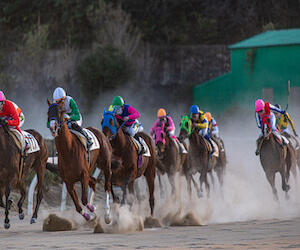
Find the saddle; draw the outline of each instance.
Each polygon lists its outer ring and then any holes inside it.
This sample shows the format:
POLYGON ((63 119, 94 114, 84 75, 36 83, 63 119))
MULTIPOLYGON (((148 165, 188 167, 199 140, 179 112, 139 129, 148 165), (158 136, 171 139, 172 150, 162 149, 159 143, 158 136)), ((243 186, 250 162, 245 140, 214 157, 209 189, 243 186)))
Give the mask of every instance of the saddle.
POLYGON ((20 151, 25 153, 28 154, 36 152, 40 150, 40 147, 35 137, 31 134, 25 131, 22 131, 23 135, 17 130, 12 128, 9 131, 9 133, 14 140, 15 143, 20 151), (28 145, 27 149, 26 150, 26 145, 28 145))
POLYGON ((70 131, 71 132, 77 136, 83 145, 85 147, 86 151, 90 151, 95 150, 100 148, 100 144, 97 138, 90 130, 83 128, 82 128, 88 135, 93 143, 89 149, 87 145, 87 140, 85 136, 81 133, 75 130, 71 129, 69 129, 70 131))

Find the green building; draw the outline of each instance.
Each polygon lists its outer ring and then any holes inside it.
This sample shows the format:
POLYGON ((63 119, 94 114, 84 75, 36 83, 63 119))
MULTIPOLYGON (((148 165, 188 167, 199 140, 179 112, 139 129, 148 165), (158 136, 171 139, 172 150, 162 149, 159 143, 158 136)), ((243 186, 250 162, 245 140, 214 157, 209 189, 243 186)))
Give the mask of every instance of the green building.
POLYGON ((199 106, 201 110, 210 112, 220 115, 237 107, 254 112, 254 103, 256 99, 261 98, 274 104, 277 103, 281 104, 282 108, 285 108, 289 98, 289 112, 294 112, 296 116, 300 118, 300 29, 290 29, 288 30, 282 30, 268 31, 250 38, 228 47, 231 51, 231 72, 220 77, 211 80, 200 85, 194 87, 193 92, 194 103, 199 106), (290 81, 291 90, 288 96, 288 81, 290 81))

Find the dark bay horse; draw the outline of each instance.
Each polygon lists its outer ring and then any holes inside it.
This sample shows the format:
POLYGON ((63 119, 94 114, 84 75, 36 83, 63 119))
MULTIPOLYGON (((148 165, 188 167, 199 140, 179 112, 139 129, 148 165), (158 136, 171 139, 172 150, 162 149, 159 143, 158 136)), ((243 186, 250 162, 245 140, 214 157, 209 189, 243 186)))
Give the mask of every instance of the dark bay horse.
POLYGON ((189 193, 191 194, 191 181, 193 182, 196 189, 197 189, 198 197, 203 197, 203 191, 202 186, 204 182, 207 192, 208 197, 209 196, 210 188, 207 178, 207 173, 211 171, 216 166, 218 159, 214 156, 210 157, 210 153, 208 145, 204 137, 198 134, 199 129, 192 128, 192 123, 191 119, 187 116, 183 116, 181 121, 179 139, 182 143, 186 138, 189 138, 188 163, 184 169, 183 167, 183 171, 187 179, 189 193), (193 178, 196 173, 200 173, 200 186, 199 190, 196 183, 193 178))
POLYGON ((87 207, 90 212, 92 212, 98 207, 88 204, 87 193, 87 189, 89 185, 95 192, 96 180, 90 174, 95 167, 101 168, 103 170, 105 178, 106 204, 105 221, 108 225, 111 220, 109 200, 109 196, 111 191, 111 172, 112 150, 110 143, 103 133, 97 129, 92 127, 86 128, 89 130, 97 137, 101 148, 89 151, 89 161, 85 147, 81 142, 78 137, 69 130, 63 116, 62 108, 56 103, 52 104, 47 100, 49 105, 48 114, 48 118, 50 122, 50 130, 55 139, 56 148, 58 153, 58 168, 60 176, 65 183, 68 191, 76 207, 76 211, 82 215, 88 221, 93 219, 94 215, 85 213, 80 205, 77 193, 75 189, 75 182, 81 182, 82 192, 81 200, 83 205, 87 207))
POLYGON ((157 128, 154 134, 154 137, 156 148, 158 158, 157 163, 157 173, 162 197, 164 193, 161 181, 161 175, 167 174, 170 183, 172 188, 172 195, 176 193, 175 178, 176 173, 182 174, 182 167, 186 162, 187 154, 180 154, 179 150, 174 141, 168 136, 163 122, 162 127, 157 127, 157 128))
POLYGON ((286 193, 286 197, 288 200, 288 192, 290 188, 288 184, 289 173, 291 166, 291 156, 287 147, 283 147, 277 142, 278 138, 272 133, 270 123, 270 119, 266 116, 262 118, 261 127, 263 136, 262 139, 262 143, 260 153, 260 158, 261 164, 265 172, 266 177, 272 188, 273 194, 275 199, 278 200, 278 196, 277 191, 275 185, 275 175, 278 171, 280 173, 282 181, 282 188, 286 193))
POLYGON ((36 222, 39 207, 43 197, 42 188, 48 155, 48 149, 42 136, 36 131, 31 129, 25 131, 32 135, 37 140, 40 150, 30 153, 28 153, 23 165, 21 161, 21 152, 11 135, 9 134, 7 125, 5 125, 0 128, 0 146, 1 150, 0 155, 0 189, 1 193, 0 206, 5 207, 5 219, 4 226, 7 230, 10 226, 9 211, 12 202, 9 198, 11 190, 17 187, 20 191, 21 197, 18 203, 19 213, 19 218, 24 220, 24 215, 22 207, 24 201, 26 197, 26 192, 21 179, 26 176, 31 168, 35 170, 38 180, 36 199, 36 206, 30 222, 31 224, 36 222), (5 193, 5 206, 2 199, 3 192, 5 193), (20 168, 21 164, 24 166, 20 168))
POLYGON ((134 183, 135 179, 140 177, 144 175, 147 181, 149 192, 149 201, 151 212, 151 216, 153 215, 154 207, 154 190, 156 167, 157 160, 156 156, 155 147, 153 142, 150 136, 143 132, 137 133, 146 143, 149 148, 151 156, 150 157, 140 156, 138 154, 138 152, 134 143, 129 135, 124 133, 120 126, 118 121, 115 116, 114 112, 109 111, 105 112, 105 108, 103 118, 101 123, 103 132, 110 140, 112 146, 114 150, 114 154, 122 159, 122 163, 123 167, 115 170, 113 168, 112 180, 112 184, 117 186, 121 186, 123 193, 123 203, 125 202, 127 193, 127 186, 130 194, 134 194, 134 183), (138 167, 138 165, 139 157, 140 157, 140 163, 138 167))

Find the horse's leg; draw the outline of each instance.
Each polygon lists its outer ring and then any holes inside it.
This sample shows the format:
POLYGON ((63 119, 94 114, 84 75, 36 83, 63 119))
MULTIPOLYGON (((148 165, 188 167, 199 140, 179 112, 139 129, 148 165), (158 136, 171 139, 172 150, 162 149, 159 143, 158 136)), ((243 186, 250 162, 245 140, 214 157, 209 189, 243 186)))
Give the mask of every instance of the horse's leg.
POLYGON ((110 195, 111 191, 111 177, 112 173, 111 168, 111 163, 110 159, 108 160, 107 160, 102 163, 101 162, 102 169, 104 173, 105 179, 105 190, 106 194, 105 211, 105 220, 106 224, 109 224, 111 221, 110 207, 109 200, 110 195))
POLYGON ((20 191, 21 196, 19 202, 18 201, 19 215, 19 219, 22 220, 24 219, 24 215, 22 207, 24 201, 26 197, 26 194, 25 190, 21 181, 19 181, 17 185, 20 191))
MULTIPOLYGON (((153 216, 155 202, 154 199, 154 192, 155 180, 155 172, 154 171, 148 171, 148 168, 144 174, 144 175, 146 178, 148 186, 149 192, 149 201, 151 213, 151 216, 153 216)), ((149 169, 149 166, 148 167, 149 169)))
POLYGON ((161 178, 163 177, 159 174, 158 176, 158 180, 160 191, 160 196, 163 200, 164 198, 164 192, 161 178))
POLYGON ((10 192, 10 186, 11 184, 9 183, 5 190, 5 197, 6 201, 5 210, 5 216, 4 227, 5 229, 9 229, 10 227, 10 221, 8 215, 9 217, 9 210, 8 205, 9 207, 8 203, 10 192))
POLYGON ((213 171, 212 170, 209 172, 212 183, 214 189, 215 186, 215 180, 213 175, 213 171))
POLYGON ((168 174, 168 178, 172 189, 172 195, 171 193, 172 197, 175 193, 176 194, 175 178, 175 174, 173 172, 172 174, 168 174))
POLYGON ((275 186, 275 174, 267 174, 266 172, 266 177, 269 182, 271 186, 274 197, 275 200, 278 201, 278 197, 277 190, 275 186))
POLYGON ((192 175, 188 173, 185 174, 185 175, 187 183, 187 190, 190 197, 190 201, 191 199, 192 192, 191 183, 192 179, 192 175))
POLYGON ((77 212, 80 213, 88 222, 91 218, 90 215, 85 213, 82 209, 79 203, 79 201, 77 193, 75 189, 75 185, 73 184, 67 184, 66 182, 66 185, 68 192, 72 199, 75 205, 76 209, 77 212))
POLYGON ((200 180, 200 189, 203 194, 203 192, 202 185, 204 181, 207 192, 207 196, 209 197, 210 192, 210 188, 209 184, 207 180, 207 174, 205 173, 200 173, 199 182, 200 180))
POLYGON ((6 208, 5 207, 5 206, 3 202, 3 194, 4 196, 2 189, 0 189, 0 207, 6 208))
POLYGON ((286 192, 285 195, 286 200, 288 200, 290 198, 288 192, 290 188, 289 184, 287 184, 287 178, 286 169, 285 171, 283 167, 281 171, 280 172, 280 173, 282 180, 282 190, 286 192))
POLYGON ((42 185, 43 185, 44 177, 44 172, 42 168, 39 168, 37 172, 38 183, 37 186, 36 203, 35 211, 34 212, 31 219, 30 224, 36 223, 37 216, 40 205, 43 198, 42 185))
POLYGON ((82 204, 87 207, 90 211, 90 212, 94 212, 98 207, 99 206, 95 206, 88 203, 88 200, 87 195, 89 183, 91 178, 92 178, 88 173, 84 173, 82 176, 81 180, 82 194, 81 201, 82 199, 82 204))
POLYGON ((126 200, 127 194, 127 187, 129 182, 130 176, 128 175, 124 180, 122 185, 121 187, 123 192, 123 196, 121 204, 124 205, 126 200))

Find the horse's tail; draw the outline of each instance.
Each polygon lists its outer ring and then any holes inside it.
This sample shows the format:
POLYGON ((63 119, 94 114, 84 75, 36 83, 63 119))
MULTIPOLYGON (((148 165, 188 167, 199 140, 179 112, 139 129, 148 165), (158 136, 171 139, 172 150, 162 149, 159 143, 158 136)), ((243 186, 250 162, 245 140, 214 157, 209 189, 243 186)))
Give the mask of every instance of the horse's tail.
POLYGON ((46 169, 58 176, 60 176, 59 173, 59 172, 58 168, 56 164, 48 163, 46 165, 46 169))

